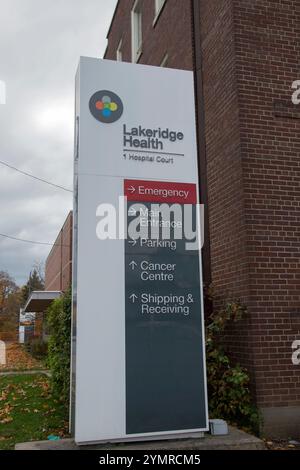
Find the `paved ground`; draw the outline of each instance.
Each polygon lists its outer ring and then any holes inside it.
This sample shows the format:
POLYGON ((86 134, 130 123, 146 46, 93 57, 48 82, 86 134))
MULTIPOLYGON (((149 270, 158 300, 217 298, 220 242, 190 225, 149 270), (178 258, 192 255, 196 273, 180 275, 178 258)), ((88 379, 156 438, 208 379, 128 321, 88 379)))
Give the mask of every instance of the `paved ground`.
POLYGON ((155 441, 115 444, 106 444, 90 446, 77 447, 73 439, 64 439, 57 441, 43 441, 18 444, 14 447, 17 450, 98 450, 102 451, 113 450, 123 451, 138 450, 264 450, 265 446, 264 442, 257 438, 233 427, 229 427, 229 435, 225 436, 213 436, 206 434, 204 438, 173 440, 155 441))

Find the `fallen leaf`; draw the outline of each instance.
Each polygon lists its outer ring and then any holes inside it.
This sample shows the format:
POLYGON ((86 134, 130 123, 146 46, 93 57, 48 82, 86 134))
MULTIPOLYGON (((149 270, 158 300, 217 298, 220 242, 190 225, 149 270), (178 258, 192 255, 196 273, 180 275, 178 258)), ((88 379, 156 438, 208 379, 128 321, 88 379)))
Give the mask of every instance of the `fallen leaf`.
POLYGON ((8 417, 6 418, 5 418, 1 420, 0 419, 0 424, 7 424, 13 421, 13 418, 9 417, 8 417))

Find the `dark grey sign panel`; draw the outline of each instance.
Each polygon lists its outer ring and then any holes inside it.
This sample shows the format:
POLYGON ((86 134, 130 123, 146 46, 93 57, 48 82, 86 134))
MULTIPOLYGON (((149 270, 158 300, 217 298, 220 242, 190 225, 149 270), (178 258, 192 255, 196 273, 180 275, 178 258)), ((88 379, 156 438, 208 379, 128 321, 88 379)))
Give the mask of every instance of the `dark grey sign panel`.
POLYGON ((126 434, 136 434, 205 428, 206 419, 205 383, 203 365, 202 320, 199 263, 199 252, 185 252, 185 240, 177 240, 179 250, 170 250, 167 246, 154 248, 140 245, 140 239, 134 247, 127 239, 125 243, 125 278, 126 312, 125 316, 126 330, 126 434))

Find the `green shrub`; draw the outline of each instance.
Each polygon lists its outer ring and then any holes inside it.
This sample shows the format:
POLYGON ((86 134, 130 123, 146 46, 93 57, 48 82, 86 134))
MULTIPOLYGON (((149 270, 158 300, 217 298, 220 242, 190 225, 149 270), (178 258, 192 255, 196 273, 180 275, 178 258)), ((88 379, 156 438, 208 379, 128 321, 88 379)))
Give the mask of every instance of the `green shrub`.
POLYGON ((226 420, 231 424, 236 425, 254 433, 258 434, 260 421, 258 412, 253 402, 249 386, 250 382, 250 378, 247 370, 238 364, 233 364, 222 345, 221 339, 226 329, 230 324, 239 322, 247 310, 237 302, 226 303, 224 309, 212 314, 206 330, 206 351, 207 373, 210 418, 222 418, 226 420))
POLYGON ((49 329, 50 336, 48 346, 48 364, 51 371, 51 384, 54 395, 67 402, 69 401, 70 373, 70 349, 71 327, 71 290, 69 290, 58 299, 53 302, 48 309, 47 314, 47 322, 49 329))
POLYGON ((34 358, 39 359, 44 359, 47 355, 48 350, 48 346, 47 342, 46 342, 41 339, 35 338, 29 343, 28 348, 29 352, 34 358))

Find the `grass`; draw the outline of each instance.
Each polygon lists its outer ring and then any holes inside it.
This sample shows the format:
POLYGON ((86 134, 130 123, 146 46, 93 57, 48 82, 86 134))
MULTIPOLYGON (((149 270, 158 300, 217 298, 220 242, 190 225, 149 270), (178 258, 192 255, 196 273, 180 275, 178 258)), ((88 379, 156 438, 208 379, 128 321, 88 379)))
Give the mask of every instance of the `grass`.
POLYGON ((68 410, 65 403, 59 401, 52 397, 48 378, 40 374, 34 375, 26 375, 4 376, 0 376, 0 450, 14 449, 15 443, 39 440, 46 440, 49 435, 53 435, 63 437, 67 435, 67 430, 68 426, 67 419, 68 410))

